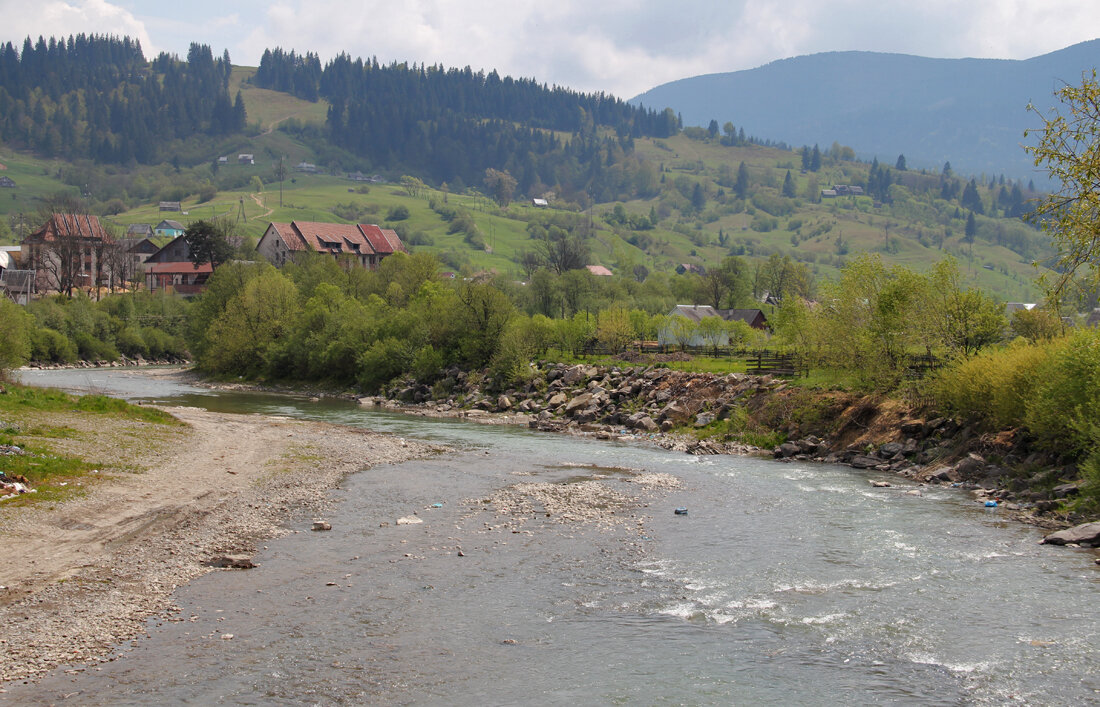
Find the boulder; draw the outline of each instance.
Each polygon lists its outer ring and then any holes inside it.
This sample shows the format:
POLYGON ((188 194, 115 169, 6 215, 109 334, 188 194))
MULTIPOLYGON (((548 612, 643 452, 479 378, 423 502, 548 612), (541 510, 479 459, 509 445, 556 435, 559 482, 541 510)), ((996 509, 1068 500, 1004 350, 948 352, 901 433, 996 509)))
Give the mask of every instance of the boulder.
POLYGON ((583 393, 571 399, 565 406, 565 415, 571 415, 577 411, 587 408, 591 403, 593 399, 593 395, 589 393, 583 393))
POLYGON ((675 425, 685 423, 691 416, 691 412, 685 407, 678 402, 672 402, 665 406, 660 412, 659 417, 662 421, 670 421, 675 425))
POLYGON ((974 453, 970 453, 955 466, 955 470, 959 477, 964 479, 978 477, 982 468, 985 464, 985 460, 980 456, 974 453))
POLYGON ((316 531, 327 531, 331 530, 331 525, 329 522, 321 520, 313 521, 311 530, 316 531))
POLYGON ((940 482, 952 482, 957 480, 957 475, 951 467, 944 466, 932 471, 929 477, 930 480, 934 480, 940 482))
POLYGON ((1042 544, 1063 545, 1067 544, 1088 545, 1096 546, 1100 545, 1100 522, 1090 522, 1050 534, 1043 539, 1042 544))
POLYGON ((861 469, 872 468, 881 463, 881 460, 870 456, 856 454, 848 463, 854 468, 861 469))
POLYGON ((1057 499, 1065 498, 1079 494, 1079 488, 1077 484, 1073 483, 1067 483, 1056 486, 1052 489, 1052 496, 1057 499))
POLYGON ((790 458, 802 452, 799 445, 793 442, 785 442, 774 449, 773 454, 775 458, 790 458))
POLYGON ((507 411, 513 407, 513 403, 511 399, 506 395, 499 395, 497 402, 497 406, 498 410, 503 411, 507 411))
POLYGON ((902 434, 909 436, 914 436, 923 434, 925 427, 924 423, 918 420, 916 421, 910 421, 901 424, 899 428, 902 434))
POLYGON ((550 408, 556 408, 564 404, 568 400, 567 396, 562 393, 556 393, 547 400, 547 406, 550 408))
POLYGON ((701 413, 696 416, 695 426, 700 428, 705 427, 713 422, 715 418, 714 414, 710 413, 701 413))
POLYGON ((647 414, 640 412, 632 415, 627 419, 627 423, 631 428, 640 430, 646 432, 656 432, 658 428, 657 423, 647 414))
POLYGON ((251 557, 244 555, 218 555, 213 557, 208 561, 208 565, 213 567, 233 569, 250 569, 256 567, 251 557))
POLYGON ((879 451, 880 457, 884 459, 890 459, 903 451, 904 445, 897 442, 890 442, 880 446, 879 451))
POLYGON ((565 370, 561 378, 565 385, 574 385, 587 379, 590 376, 588 367, 578 364, 565 370))

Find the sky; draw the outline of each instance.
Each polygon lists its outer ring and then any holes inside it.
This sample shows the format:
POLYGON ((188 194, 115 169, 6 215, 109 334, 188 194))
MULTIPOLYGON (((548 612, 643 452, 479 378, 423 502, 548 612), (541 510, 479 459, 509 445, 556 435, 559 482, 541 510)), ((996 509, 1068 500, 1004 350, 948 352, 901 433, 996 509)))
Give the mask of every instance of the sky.
POLYGON ((403 61, 486 70, 586 92, 602 91, 627 99, 658 85, 681 78, 753 68, 780 59, 819 52, 856 50, 903 53, 929 57, 1027 59, 1100 36, 1100 2, 1089 0, 719 0, 347 0, 190 0, 186 2, 155 2, 143 0, 0 0, 0 40, 21 44, 26 36, 66 36, 80 32, 131 36, 139 40, 148 59, 165 50, 185 57, 190 42, 208 43, 217 55, 227 49, 234 64, 257 66, 265 47, 318 53, 323 62, 344 51, 353 57, 377 57, 380 62, 403 61))

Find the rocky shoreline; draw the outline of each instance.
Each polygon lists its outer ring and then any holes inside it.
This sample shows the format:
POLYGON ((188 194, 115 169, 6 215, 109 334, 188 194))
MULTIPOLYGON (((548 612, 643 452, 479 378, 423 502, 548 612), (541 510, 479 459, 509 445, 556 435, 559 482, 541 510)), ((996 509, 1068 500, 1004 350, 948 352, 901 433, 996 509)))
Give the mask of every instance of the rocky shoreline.
MULTIPOLYGON (((1032 447, 1014 431, 984 435, 961 422, 874 396, 805 390, 777 377, 742 374, 719 375, 678 371, 661 367, 611 367, 539 363, 528 385, 489 393, 485 374, 452 369, 435 385, 405 382, 390 386, 382 395, 359 398, 360 404, 427 416, 461 417, 485 423, 526 425, 532 429, 654 444, 690 454, 765 454, 778 460, 845 464, 855 469, 894 473, 923 484, 951 486, 972 494, 975 504, 995 508, 1018 520, 1049 529, 1063 529, 1088 519, 1062 512, 1063 501, 1079 492, 1078 467, 1032 447), (763 449, 738 440, 723 424, 732 419, 745 420, 780 434, 790 440, 763 449)), ((1079 540, 1077 544, 1100 546, 1100 534, 1079 540)))

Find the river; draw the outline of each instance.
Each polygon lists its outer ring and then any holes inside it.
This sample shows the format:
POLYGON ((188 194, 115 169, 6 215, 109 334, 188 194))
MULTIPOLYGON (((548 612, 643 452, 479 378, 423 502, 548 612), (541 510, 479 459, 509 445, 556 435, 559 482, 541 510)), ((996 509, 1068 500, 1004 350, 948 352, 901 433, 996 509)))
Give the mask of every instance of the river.
MULTIPOLYGON (((271 542, 255 557, 261 566, 248 572, 214 572, 176 591, 184 622, 151 622, 146 639, 119 648, 117 660, 75 676, 57 672, 19 697, 46 705, 71 694, 74 703, 94 705, 215 704, 251 705, 408 704, 448 705, 591 704, 700 705, 754 704, 1087 705, 1100 702, 1098 568, 1090 551, 1038 545, 1041 531, 1007 520, 956 489, 924 486, 921 497, 905 493, 918 487, 891 475, 891 488, 871 488, 867 473, 838 466, 735 457, 694 457, 645 445, 599 441, 501 426, 391 414, 346 403, 255 393, 214 392, 130 370, 24 372, 25 382, 102 392, 142 401, 319 419, 449 444, 454 453, 353 474, 336 491, 330 533, 297 532, 271 542), (595 479, 635 493, 624 469, 669 473, 683 480, 682 488, 650 492, 630 523, 611 529, 533 518, 517 533, 489 530, 477 500, 511 483, 595 479), (417 511, 421 525, 395 526, 394 519, 417 511)), ((293 519, 292 528, 308 528, 307 519, 293 519)))

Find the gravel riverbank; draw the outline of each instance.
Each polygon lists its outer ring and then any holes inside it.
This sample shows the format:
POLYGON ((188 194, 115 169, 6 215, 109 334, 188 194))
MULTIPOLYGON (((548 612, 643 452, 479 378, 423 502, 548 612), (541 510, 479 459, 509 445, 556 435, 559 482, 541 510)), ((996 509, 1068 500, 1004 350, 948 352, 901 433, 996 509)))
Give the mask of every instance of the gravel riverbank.
MULTIPOLYGON (((375 465, 393 463, 434 453, 431 446, 343 426, 253 415, 220 414, 189 408, 167 409, 188 426, 151 448, 131 472, 116 473, 92 485, 84 496, 60 504, 0 508, 0 626, 0 682, 31 680, 60 665, 79 672, 98 662, 115 659, 118 645, 144 636, 147 620, 187 621, 172 604, 171 596, 176 587, 214 568, 220 555, 249 555, 263 539, 311 527, 309 516, 323 514, 328 503, 326 492, 352 472, 375 465)), ((112 449, 132 448, 133 428, 96 421, 95 449, 84 449, 89 457, 110 459, 112 449)), ((54 424, 82 425, 79 413, 70 420, 54 420, 54 424)))

